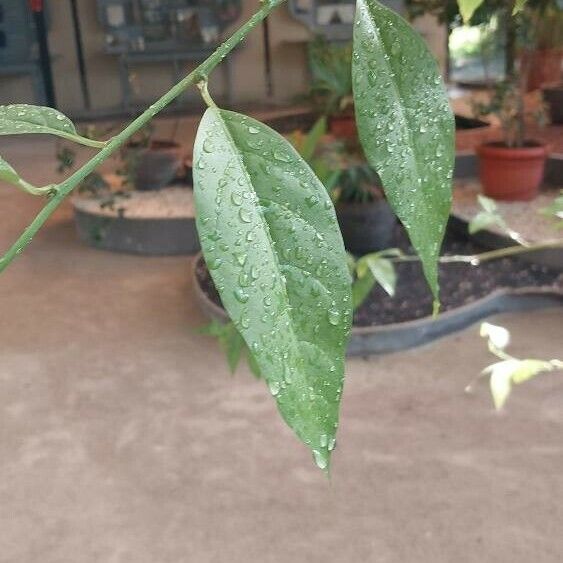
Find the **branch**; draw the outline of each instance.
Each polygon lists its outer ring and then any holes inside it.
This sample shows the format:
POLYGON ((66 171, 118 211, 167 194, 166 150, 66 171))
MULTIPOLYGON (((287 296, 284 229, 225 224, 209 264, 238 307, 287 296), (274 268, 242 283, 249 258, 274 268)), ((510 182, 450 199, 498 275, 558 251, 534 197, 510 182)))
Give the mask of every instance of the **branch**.
POLYGON ((243 41, 250 31, 260 23, 276 8, 285 0, 264 0, 259 10, 228 39, 222 44, 200 65, 153 104, 122 131, 104 144, 100 152, 57 187, 57 192, 39 213, 18 239, 0 260, 0 273, 28 246, 35 235, 64 200, 83 180, 127 141, 134 134, 141 129, 155 116, 172 102, 189 87, 198 82, 205 81, 209 75, 238 44, 243 41))

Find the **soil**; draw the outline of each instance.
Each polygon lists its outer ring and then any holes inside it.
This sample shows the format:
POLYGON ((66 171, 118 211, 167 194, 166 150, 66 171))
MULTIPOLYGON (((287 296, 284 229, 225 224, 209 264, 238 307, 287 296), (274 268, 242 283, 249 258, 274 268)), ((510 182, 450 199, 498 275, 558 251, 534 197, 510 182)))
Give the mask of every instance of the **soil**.
MULTIPOLYGON (((550 287, 563 290, 563 272, 551 270, 545 266, 526 263, 516 258, 506 258, 484 263, 477 267, 464 263, 441 264, 439 272, 442 312, 448 311, 473 302, 501 288, 550 287)), ((355 313, 353 325, 360 327, 391 324, 419 319, 431 315, 432 309, 432 297, 422 273, 422 269, 419 262, 408 262, 396 264, 398 279, 395 296, 391 298, 377 285, 355 313)), ((448 233, 443 248, 442 254, 453 254, 470 255, 488 250, 453 233, 448 233)), ((205 293, 215 304, 222 305, 204 262, 201 258, 196 267, 196 272, 200 285, 205 293)), ((400 248, 407 254, 415 254, 402 228, 399 224, 396 229, 394 246, 400 248)))

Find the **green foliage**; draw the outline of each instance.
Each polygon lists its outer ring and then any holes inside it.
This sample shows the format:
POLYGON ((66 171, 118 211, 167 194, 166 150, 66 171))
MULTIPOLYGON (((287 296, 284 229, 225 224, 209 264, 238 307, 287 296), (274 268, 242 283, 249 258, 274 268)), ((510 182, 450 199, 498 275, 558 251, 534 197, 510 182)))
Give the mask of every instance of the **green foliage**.
POLYGON ((484 0, 458 0, 459 9, 464 22, 467 23, 470 21, 474 13, 478 7, 482 4, 484 0))
POLYGON ((534 120, 540 125, 544 125, 547 120, 546 108, 542 102, 531 110, 525 109, 524 94, 519 79, 511 78, 498 82, 495 86, 490 100, 486 102, 478 101, 473 101, 472 106, 475 117, 485 117, 494 114, 500 121, 504 136, 504 143, 509 147, 523 147, 525 142, 525 124, 527 120, 534 120))
POLYGON ((397 278, 396 270, 392 259, 403 256, 402 252, 398 249, 392 248, 365 255, 356 261, 353 257, 348 258, 351 260, 350 267, 354 280, 352 286, 352 299, 354 311, 358 308, 368 296, 376 283, 380 285, 391 298, 395 293, 397 278))
POLYGON ((312 78, 311 93, 316 107, 320 107, 322 112, 327 115, 342 113, 349 109, 353 105, 352 90, 352 80, 350 71, 352 55, 352 45, 348 43, 342 44, 328 41, 321 37, 317 37, 309 44, 308 55, 312 78))
POLYGON ((250 352, 245 342, 233 322, 222 323, 215 320, 198 330, 200 333, 215 337, 219 343, 226 356, 230 371, 234 374, 240 362, 241 358, 246 358, 249 368, 256 378, 260 379, 261 375, 257 364, 250 352))
POLYGON ((489 376, 490 389, 494 405, 497 410, 503 408, 510 394, 514 384, 520 384, 533 378, 541 373, 563 369, 563 361, 557 360, 517 359, 504 352, 510 341, 510 335, 506 328, 482 322, 480 330, 481 336, 487 338, 489 350, 502 361, 487 366, 481 374, 489 376))
POLYGON ((258 121, 232 112, 210 107, 205 114, 199 127, 194 150, 194 191, 197 213, 197 225, 205 259, 226 310, 249 347, 284 419, 303 442, 311 447, 317 466, 327 469, 338 423, 338 411, 343 382, 344 355, 351 322, 351 299, 345 252, 332 204, 324 187, 289 143, 282 137, 258 121))
POLYGON ((53 192, 54 186, 51 185, 38 188, 23 180, 12 166, 1 157, 0 158, 0 181, 2 181, 15 186, 25 192, 35 195, 48 195, 53 192))
POLYGON ((451 182, 454 160, 454 120, 436 62, 421 37, 397 14, 373 0, 358 0, 354 38, 354 51, 352 68, 356 117, 360 138, 369 162, 379 174, 389 202, 408 232, 412 243, 422 260, 424 273, 437 301, 438 297, 437 261, 451 206, 451 182))
POLYGON ((71 120, 60 112, 51 108, 45 107, 22 104, 12 104, 14 105, 0 106, 0 135, 31 134, 49 134, 64 138, 71 141, 93 147, 103 147, 105 143, 96 141, 80 136, 71 120))
POLYGON ((542 209, 541 208, 541 213, 547 216, 547 217, 555 219, 554 226, 558 229, 563 228, 563 190, 561 190, 557 198, 553 202, 552 204, 542 209))
POLYGON ((504 220, 498 211, 496 203, 491 199, 485 196, 478 194, 478 200, 483 210, 478 213, 469 223, 468 229, 470 234, 474 234, 493 225, 497 225, 503 229, 507 228, 504 220))

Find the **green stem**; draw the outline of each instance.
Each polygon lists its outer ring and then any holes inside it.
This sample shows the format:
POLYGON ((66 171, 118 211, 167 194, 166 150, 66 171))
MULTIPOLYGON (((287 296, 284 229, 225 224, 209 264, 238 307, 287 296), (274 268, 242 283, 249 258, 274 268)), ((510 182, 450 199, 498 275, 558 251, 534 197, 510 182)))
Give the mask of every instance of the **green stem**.
MULTIPOLYGON (((446 255, 439 258, 439 263, 468 263, 473 266, 477 266, 483 262, 499 258, 511 256, 540 250, 556 248, 563 248, 563 240, 554 240, 536 244, 530 244, 527 246, 514 246, 502 248, 473 255, 446 255)), ((419 256, 400 256, 389 259, 393 262, 405 262, 420 261, 419 256)))
POLYGON ((56 185, 52 184, 42 187, 37 187, 24 180, 20 178, 18 182, 13 184, 18 188, 26 193, 33 195, 40 196, 44 196, 48 195, 52 193, 56 190, 56 185))
POLYGON ((39 213, 18 239, 0 260, 0 273, 4 270, 25 248, 43 225, 69 194, 92 172, 118 149, 135 133, 141 129, 155 116, 172 102, 190 86, 198 82, 205 81, 209 75, 238 44, 243 41, 250 31, 260 23, 276 8, 285 0, 264 0, 259 10, 228 39, 222 44, 200 65, 153 104, 122 131, 104 144, 103 148, 94 157, 58 186, 57 192, 39 213))
POLYGON ((198 87, 201 93, 202 97, 206 104, 210 108, 216 108, 217 106, 211 96, 208 90, 208 82, 209 81, 205 80, 198 83, 198 87))

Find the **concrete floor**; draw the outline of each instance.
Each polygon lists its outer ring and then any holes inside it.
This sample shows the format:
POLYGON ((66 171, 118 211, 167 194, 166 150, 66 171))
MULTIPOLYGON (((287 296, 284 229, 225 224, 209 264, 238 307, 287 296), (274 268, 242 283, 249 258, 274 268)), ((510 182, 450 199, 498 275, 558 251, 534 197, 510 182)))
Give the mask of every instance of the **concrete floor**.
MULTIPOLYGON (((68 204, 53 218, 26 252, 0 278, 0 563, 119 563, 444 562, 559 562, 563 556, 563 379, 560 374, 543 377, 517 389, 502 416, 494 413, 484 384, 470 397, 462 389, 491 360, 475 326, 425 348, 404 353, 348 362, 340 433, 330 482, 315 468, 305 448, 286 430, 264 385, 243 370, 231 378, 215 343, 194 330, 205 321, 194 302, 187 258, 147 258, 113 254, 86 248, 76 240, 68 204)), ((513 332, 515 353, 549 358, 562 354, 563 315, 560 309, 495 317, 513 332)), ((0 245, 5 248, 31 218, 40 203, 3 185, 0 189, 0 245)), ((22 170, 25 160, 34 162, 27 178, 39 182, 48 179, 52 144, 42 141, 17 142, 3 140, 0 152, 22 170)))

